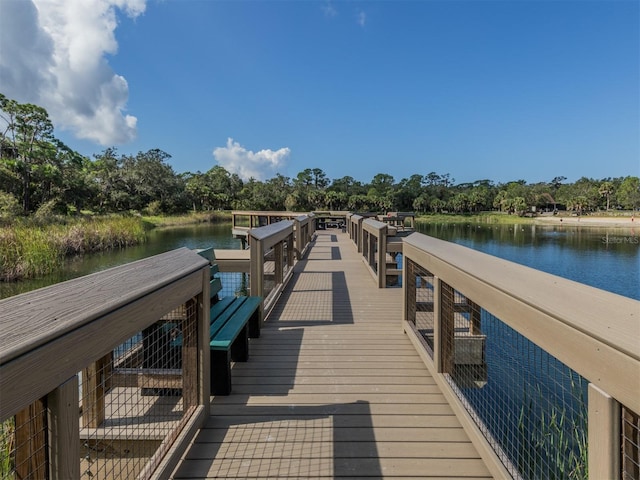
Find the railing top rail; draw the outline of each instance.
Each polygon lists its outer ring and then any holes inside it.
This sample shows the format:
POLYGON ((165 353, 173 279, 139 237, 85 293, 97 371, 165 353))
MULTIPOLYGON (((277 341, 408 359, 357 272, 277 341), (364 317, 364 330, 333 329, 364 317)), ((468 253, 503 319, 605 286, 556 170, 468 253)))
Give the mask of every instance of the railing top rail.
POLYGON ((290 234, 293 232, 293 228, 294 222, 290 220, 284 220, 279 222, 250 230, 249 234, 252 239, 258 241, 264 241, 265 243, 264 248, 266 249, 285 239, 290 234))
POLYGON ((232 215, 240 215, 251 216, 249 215, 258 216, 278 216, 289 217, 294 218, 305 213, 303 212, 281 211, 255 211, 251 210, 247 211, 240 210, 238 211, 231 211, 232 215))
POLYGON ((386 223, 382 222, 369 218, 364 220, 362 224, 364 229, 368 231, 380 231, 386 229, 388 225, 386 223))
POLYGON ((186 248, 182 248, 165 253, 12 297, 0 301, 0 343, 2 347, 0 354, 0 366, 57 338, 171 283, 197 271, 208 264, 207 260, 193 251, 186 248))
POLYGON ((324 216, 345 216, 351 212, 347 210, 336 211, 330 210, 314 210, 313 213, 317 215, 324 216))
POLYGON ((636 360, 640 360, 640 302, 636 300, 592 287, 505 260, 455 244, 417 233, 405 237, 404 242, 426 252, 430 256, 486 284, 579 331, 636 360))
POLYGON ((352 221, 356 222, 364 218, 362 215, 356 214, 352 214, 350 217, 352 221))

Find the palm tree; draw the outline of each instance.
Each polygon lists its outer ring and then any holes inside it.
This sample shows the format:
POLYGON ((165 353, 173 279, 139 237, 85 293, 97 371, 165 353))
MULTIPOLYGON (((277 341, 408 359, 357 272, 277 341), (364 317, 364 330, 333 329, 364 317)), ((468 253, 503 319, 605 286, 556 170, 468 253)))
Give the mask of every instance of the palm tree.
POLYGON ((610 198, 614 191, 614 186, 612 182, 608 181, 604 181, 600 186, 598 190, 598 191, 601 196, 606 197, 606 210, 608 211, 610 208, 610 198))

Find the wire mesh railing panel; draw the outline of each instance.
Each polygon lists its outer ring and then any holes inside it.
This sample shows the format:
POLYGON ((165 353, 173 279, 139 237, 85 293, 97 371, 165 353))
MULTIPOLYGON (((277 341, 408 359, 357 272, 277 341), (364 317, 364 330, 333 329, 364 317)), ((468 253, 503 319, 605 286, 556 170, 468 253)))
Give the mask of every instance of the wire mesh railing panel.
POLYGON ((276 271, 275 258, 273 252, 265 257, 263 273, 263 296, 266 300, 272 291, 273 291, 277 283, 276 280, 276 271))
POLYGON ((369 264, 375 273, 377 274, 379 270, 378 259, 378 249, 379 243, 378 238, 374 235, 370 235, 369 237, 371 244, 369 252, 369 264))
POLYGON ((407 269, 407 284, 406 288, 407 302, 407 320, 413 324, 416 330, 426 342, 428 355, 433 359, 434 337, 434 278, 433 274, 423 267, 411 260, 407 259, 406 267, 407 269))
POLYGON ((587 479, 587 381, 568 367, 443 281, 441 288, 443 370, 453 389, 467 407, 488 440, 514 478, 587 479))
POLYGON ((283 259, 282 257, 283 265, 283 275, 287 274, 290 268, 293 266, 289 264, 289 257, 290 259, 289 252, 290 254, 289 247, 289 242, 285 241, 284 243, 283 241, 283 255, 282 253, 283 259))
POLYGON ((220 279, 222 286, 222 288, 218 294, 220 298, 240 296, 246 296, 250 295, 250 274, 245 272, 220 272, 216 274, 220 279))
POLYGON ((122 479, 135 478, 152 467, 148 464, 166 452, 188 412, 184 405, 193 405, 193 387, 185 385, 183 374, 187 364, 194 370, 193 346, 197 343, 197 314, 195 301, 189 301, 141 332, 107 355, 81 371, 80 468, 82 478, 101 479, 122 479))
POLYGON ((640 480, 640 415, 630 410, 623 405, 621 409, 621 476, 622 480, 640 480))
POLYGON ((45 399, 40 399, 11 418, 4 421, 0 426, 0 479, 43 479, 48 478, 47 464, 48 450, 48 439, 46 406, 45 399))

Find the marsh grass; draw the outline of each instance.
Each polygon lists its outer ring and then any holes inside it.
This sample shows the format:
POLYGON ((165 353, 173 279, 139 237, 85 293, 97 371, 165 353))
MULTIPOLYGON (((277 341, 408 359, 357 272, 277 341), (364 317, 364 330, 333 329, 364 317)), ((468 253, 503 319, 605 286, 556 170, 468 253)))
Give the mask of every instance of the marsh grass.
POLYGON ((151 227, 139 217, 129 216, 115 216, 109 217, 72 219, 66 218, 62 221, 35 219, 25 219, 17 220, 8 225, 0 227, 0 281, 13 281, 25 278, 34 278, 51 273, 63 265, 64 258, 68 256, 125 247, 145 242, 147 237, 147 230, 151 227))
POLYGON ((550 405, 548 395, 543 393, 538 385, 534 393, 524 390, 524 400, 517 423, 517 433, 516 443, 520 448, 518 459, 518 468, 525 478, 546 478, 554 480, 588 480, 588 424, 587 401, 583 393, 583 379, 570 371, 569 376, 572 406, 562 405, 550 405))
POLYGON ((13 417, 1 423, 0 424, 0 478, 4 479, 7 478, 11 478, 14 468, 14 448, 15 434, 14 436, 15 425, 13 417))
POLYGON ((417 223, 459 224, 462 223, 485 224, 531 224, 535 223, 535 218, 523 217, 502 213, 493 212, 489 213, 482 213, 465 215, 453 214, 433 214, 421 215, 415 218, 417 223))
POLYGON ((144 221, 156 227, 179 226, 199 223, 216 222, 230 222, 232 218, 231 213, 227 211, 214 211, 210 212, 198 212, 185 215, 169 216, 156 216, 146 215, 142 217, 144 221))

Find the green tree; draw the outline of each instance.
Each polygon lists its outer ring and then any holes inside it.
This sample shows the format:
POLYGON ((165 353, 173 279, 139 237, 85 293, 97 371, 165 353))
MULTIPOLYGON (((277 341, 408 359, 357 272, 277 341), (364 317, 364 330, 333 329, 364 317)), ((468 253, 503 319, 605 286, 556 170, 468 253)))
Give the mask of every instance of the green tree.
POLYGON ((601 197, 606 197, 606 210, 609 211, 610 209, 610 199, 614 192, 614 184, 610 181, 605 181, 600 184, 598 191, 601 197))
POLYGON ((35 190, 44 183, 50 182, 55 175, 56 146, 54 143, 53 126, 45 109, 34 104, 21 104, 0 94, 0 125, 2 129, 0 140, 0 159, 3 171, 8 171, 9 176, 15 176, 20 182, 16 189, 22 204, 23 213, 27 214, 37 208, 38 204, 32 204, 32 197, 35 190))
POLYGON ((402 179, 395 187, 395 195, 394 202, 399 211, 408 211, 415 208, 413 205, 415 200, 422 194, 423 190, 424 176, 417 174, 413 174, 407 179, 402 179))
POLYGON ((97 194, 95 206, 99 212, 112 212, 125 210, 129 204, 128 194, 126 190, 121 168, 121 161, 115 148, 108 148, 99 154, 94 155, 94 161, 91 168, 94 184, 97 194))
POLYGON ((616 195, 617 201, 623 208, 627 209, 636 210, 640 209, 640 178, 635 176, 627 176, 622 181, 616 195))

